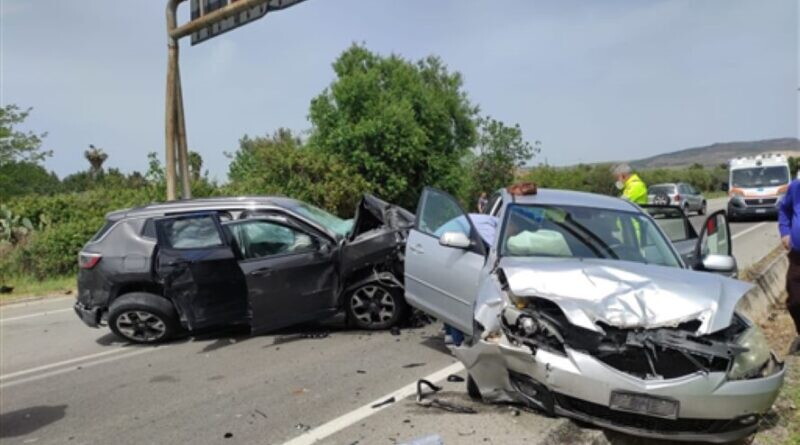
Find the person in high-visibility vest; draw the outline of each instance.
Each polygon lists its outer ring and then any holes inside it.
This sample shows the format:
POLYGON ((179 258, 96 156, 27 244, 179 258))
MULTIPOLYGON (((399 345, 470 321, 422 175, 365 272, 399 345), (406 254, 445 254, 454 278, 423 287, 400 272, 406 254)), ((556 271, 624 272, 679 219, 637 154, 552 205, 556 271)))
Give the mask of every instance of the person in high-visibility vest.
POLYGON ((648 204, 648 195, 647 186, 637 174, 632 172, 630 165, 623 163, 614 167, 612 173, 616 180, 615 185, 622 193, 621 197, 637 204, 648 204))

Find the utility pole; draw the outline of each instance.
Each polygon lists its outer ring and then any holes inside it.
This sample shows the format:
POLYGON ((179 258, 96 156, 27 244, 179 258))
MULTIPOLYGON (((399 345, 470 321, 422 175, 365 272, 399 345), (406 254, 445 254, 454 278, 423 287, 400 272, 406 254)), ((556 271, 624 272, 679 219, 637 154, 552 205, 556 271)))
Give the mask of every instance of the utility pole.
POLYGON ((191 21, 178 27, 177 20, 177 7, 186 0, 168 0, 166 10, 168 49, 166 90, 165 124, 166 196, 168 202, 177 199, 177 182, 180 177, 182 199, 191 199, 191 181, 188 162, 188 148, 179 62, 179 39, 192 34, 192 45, 197 44, 235 28, 263 17, 268 12, 284 9, 295 5, 305 0, 191 0, 191 21))

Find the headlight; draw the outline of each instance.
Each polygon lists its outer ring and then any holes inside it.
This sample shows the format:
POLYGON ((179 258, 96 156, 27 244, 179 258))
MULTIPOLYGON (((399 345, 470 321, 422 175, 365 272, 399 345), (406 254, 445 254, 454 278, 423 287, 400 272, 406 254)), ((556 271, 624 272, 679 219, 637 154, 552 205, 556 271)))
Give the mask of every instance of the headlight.
POLYGON ((770 347, 763 333, 759 327, 752 325, 741 335, 737 341, 738 345, 748 349, 748 350, 737 355, 728 374, 729 379, 734 380, 738 380, 750 378, 758 376, 764 366, 771 357, 770 347))

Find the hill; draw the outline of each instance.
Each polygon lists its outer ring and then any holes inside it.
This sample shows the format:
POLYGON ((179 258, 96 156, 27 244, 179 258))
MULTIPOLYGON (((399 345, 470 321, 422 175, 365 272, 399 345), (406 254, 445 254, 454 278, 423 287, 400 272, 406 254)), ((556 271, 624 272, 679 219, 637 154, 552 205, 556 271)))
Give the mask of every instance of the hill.
POLYGON ((638 169, 668 167, 686 167, 696 163, 705 166, 714 166, 726 163, 733 158, 743 156, 753 156, 765 153, 781 153, 790 156, 800 156, 800 139, 794 138, 780 138, 767 140, 738 142, 718 143, 706 146, 690 148, 682 150, 650 157, 630 162, 632 166, 638 169))

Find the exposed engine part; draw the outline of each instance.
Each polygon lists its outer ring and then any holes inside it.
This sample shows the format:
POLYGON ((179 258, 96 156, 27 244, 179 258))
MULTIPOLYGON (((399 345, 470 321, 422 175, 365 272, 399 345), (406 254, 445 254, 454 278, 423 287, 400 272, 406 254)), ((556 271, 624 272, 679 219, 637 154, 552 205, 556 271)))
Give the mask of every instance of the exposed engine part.
POLYGON ((737 316, 729 328, 713 334, 700 336, 694 334, 701 323, 697 319, 676 326, 651 329, 623 329, 598 323, 605 333, 603 334, 570 324, 556 304, 543 299, 531 299, 524 309, 509 306, 502 312, 501 323, 504 333, 513 342, 527 346, 533 351, 540 349, 566 354, 565 346, 575 350, 586 352, 618 370, 646 379, 665 379, 678 377, 696 372, 727 372, 732 360, 746 349, 736 344, 736 339, 746 328, 746 324, 737 316))

